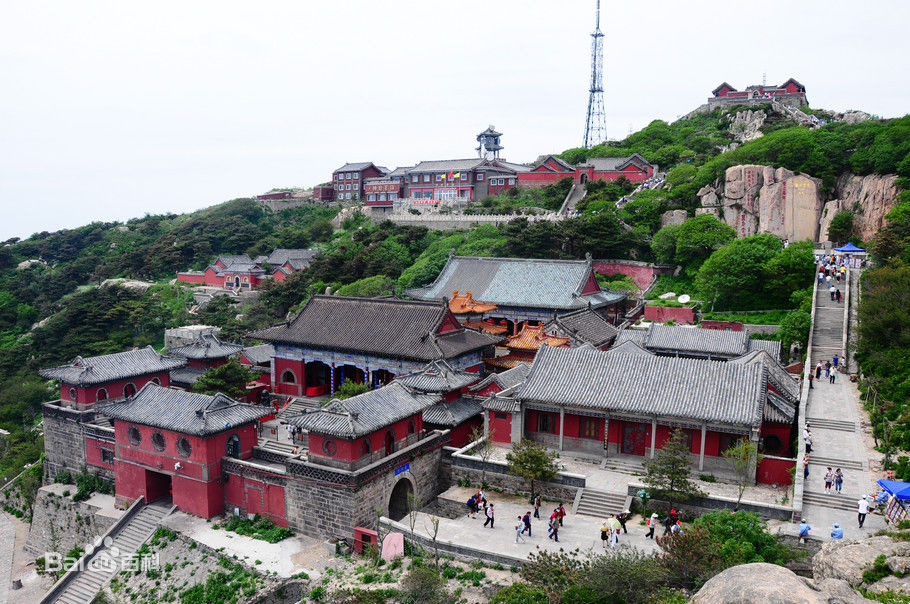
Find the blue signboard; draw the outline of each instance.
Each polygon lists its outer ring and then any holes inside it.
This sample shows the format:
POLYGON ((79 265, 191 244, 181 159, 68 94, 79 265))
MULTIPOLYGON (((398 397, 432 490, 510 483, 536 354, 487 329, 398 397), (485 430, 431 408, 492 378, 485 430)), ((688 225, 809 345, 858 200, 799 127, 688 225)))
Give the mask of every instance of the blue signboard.
POLYGON ((396 476, 400 474, 409 470, 410 469, 410 465, 409 463, 395 469, 394 475, 396 476))

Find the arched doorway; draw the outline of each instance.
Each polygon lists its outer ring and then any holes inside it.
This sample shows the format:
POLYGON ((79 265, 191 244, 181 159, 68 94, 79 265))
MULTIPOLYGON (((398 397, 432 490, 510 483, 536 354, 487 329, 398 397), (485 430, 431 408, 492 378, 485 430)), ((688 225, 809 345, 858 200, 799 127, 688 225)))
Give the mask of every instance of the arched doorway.
POLYGON ((385 435, 385 451, 386 455, 390 455, 394 452, 395 448, 395 439, 394 434, 392 430, 388 430, 385 435))
POLYGON ((408 514, 408 495, 413 494, 414 490, 410 480, 406 478, 402 478, 394 487, 389 501, 389 518, 395 521, 400 521, 408 514))
POLYGON ((236 276, 234 278, 234 284, 235 288, 240 288, 241 283, 240 282, 240 278, 236 276))
POLYGON ((584 185, 585 184, 588 182, 588 175, 583 173, 583 174, 580 175, 580 184, 584 185))

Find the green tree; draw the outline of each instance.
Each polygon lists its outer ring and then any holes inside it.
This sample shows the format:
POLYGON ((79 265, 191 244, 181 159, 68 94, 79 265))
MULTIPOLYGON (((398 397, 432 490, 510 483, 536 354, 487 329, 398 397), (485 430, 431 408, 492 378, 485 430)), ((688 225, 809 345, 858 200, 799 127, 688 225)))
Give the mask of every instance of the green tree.
POLYGON ((804 355, 807 351, 809 337, 811 329, 811 313, 801 310, 788 313, 781 322, 780 328, 777 333, 780 339, 782 352, 785 361, 789 360, 790 348, 794 343, 798 343, 800 348, 800 354, 804 355))
POLYGON ((693 522, 693 526, 705 529, 719 545, 718 551, 724 563, 724 568, 748 563, 759 562, 782 565, 793 558, 793 552, 768 531, 766 522, 756 513, 740 511, 731 514, 728 510, 719 510, 702 515, 693 522))
MULTIPOLYGON (((790 291, 779 291, 770 297, 765 285, 769 266, 774 257, 783 249, 782 242, 775 235, 762 234, 735 240, 711 254, 701 267, 696 277, 696 287, 701 298, 708 303, 711 310, 720 309, 740 310, 745 309, 766 309, 789 304, 790 291)), ((811 284, 812 275, 807 276, 811 284)))
POLYGON ((854 233, 854 212, 850 211, 839 211, 832 219, 829 225, 827 233, 828 238, 836 244, 840 245, 845 243, 850 240, 854 233))
POLYGON ((386 295, 390 295, 394 293, 395 281, 384 275, 376 275, 374 276, 365 278, 343 286, 338 289, 337 294, 342 296, 365 297, 372 297, 386 295))
POLYGON ((512 445, 512 449, 506 456, 509 472, 528 481, 529 485, 529 491, 532 498, 535 494, 535 482, 547 482, 556 476, 558 472, 555 454, 546 448, 527 439, 524 439, 512 445))
POLYGON ((695 275, 698 270, 704 262, 716 250, 732 241, 736 238, 736 232, 731 227, 720 221, 711 214, 703 213, 689 219, 681 224, 676 232, 676 245, 674 259, 675 263, 682 265, 688 274, 695 275))
POLYGON ((685 433, 679 429, 674 429, 662 447, 656 451, 654 458, 644 461, 646 472, 644 479, 646 484, 672 497, 687 499, 701 494, 700 490, 691 478, 691 472, 689 455, 690 450, 685 433))
POLYGON ((207 371, 197 379, 192 388, 196 392, 212 395, 220 393, 232 398, 237 399, 244 397, 247 393, 246 385, 257 378, 260 374, 241 364, 236 358, 231 358, 226 363, 207 371))
POLYGON ((754 483, 755 475, 755 469, 761 462, 764 456, 759 453, 756 445, 747 439, 743 438, 738 440, 736 444, 723 451, 722 456, 733 468, 738 489, 738 496, 735 508, 739 507, 745 488, 749 485, 754 483))
POLYGON ((352 380, 345 380, 343 384, 337 388, 334 393, 334 397, 340 399, 344 399, 366 393, 370 389, 368 384, 364 383, 358 383, 352 380))

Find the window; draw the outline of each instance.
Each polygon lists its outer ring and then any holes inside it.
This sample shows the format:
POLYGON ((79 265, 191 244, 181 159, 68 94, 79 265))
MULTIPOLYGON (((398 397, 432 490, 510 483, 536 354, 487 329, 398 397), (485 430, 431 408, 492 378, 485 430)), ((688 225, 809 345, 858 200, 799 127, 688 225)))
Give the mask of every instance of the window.
POLYGON ((96 399, 97 401, 106 400, 108 397, 108 393, 106 389, 104 388, 99 388, 96 394, 96 399))
POLYGON ((468 198, 469 196, 469 190, 465 189, 463 189, 459 191, 459 197, 464 198, 468 198))
POLYGON ((351 198, 351 193, 345 193, 345 198, 346 200, 350 200, 351 198))
POLYGON ((381 201, 386 201, 386 194, 384 193, 380 193, 378 197, 378 200, 381 201))
POLYGON ((581 418, 579 424, 579 438, 599 439, 599 427, 602 422, 602 420, 594 418, 581 418))
POLYGON ((137 390, 135 385, 131 382, 124 386, 123 392, 123 396, 128 398, 134 396, 137 390))
POLYGON ((289 384, 293 384, 296 383, 296 377, 293 371, 288 369, 283 372, 281 378, 281 382, 289 384))
POLYGON ((425 174, 423 177, 423 182, 430 182, 430 176, 429 174, 425 174))
POLYGON ((233 458, 239 458, 241 453, 240 448, 240 440, 237 434, 231 434, 228 438, 226 442, 226 455, 233 458))
POLYGON ((371 454, 371 444, 368 436, 361 441, 361 456, 367 456, 371 454))
POLYGON ((358 180, 360 176, 359 173, 354 173, 352 176, 353 179, 358 180))
POLYGON ((348 182, 345 186, 345 190, 349 191, 350 189, 351 191, 351 184, 349 183, 348 182))
POLYGON ((70 387, 68 391, 69 400, 76 401, 77 397, 77 391, 74 387, 70 387))
POLYGON ((407 427, 407 431, 408 435, 416 433, 416 424, 414 419, 413 418, 409 420, 407 427))
POLYGON ((425 190, 423 193, 423 198, 428 199, 432 199, 433 195, 433 194, 432 190, 425 190))
POLYGON ((192 448, 191 444, 187 438, 181 436, 176 443, 176 449, 178 453, 181 457, 188 458, 192 452, 192 448))
POLYGON ((481 181, 484 180, 484 173, 477 173, 476 175, 476 179, 477 181, 481 181))
POLYGON ((372 193, 370 193, 367 198, 369 202, 370 201, 376 201, 376 194, 372 193))
POLYGON ((322 447, 323 451, 326 455, 331 457, 335 455, 337 451, 337 445, 334 440, 326 438, 323 442, 322 447))
POLYGON ((442 176, 444 175, 438 174, 435 175, 435 181, 437 182, 441 182, 442 180, 442 176))
POLYGON ((114 453, 112 449, 100 448, 101 458, 101 462, 109 465, 113 465, 114 461, 114 453))
POLYGON ((153 447, 158 451, 164 451, 166 444, 165 439, 162 433, 156 430, 153 434, 151 439, 153 447))
POLYGON ((460 179, 463 181, 467 181, 468 179, 468 173, 466 172, 462 173, 461 174, 460 179))
POLYGON ((161 382, 159 378, 157 377, 156 377, 149 380, 153 383, 157 385, 161 385, 161 382))
POLYGON ((352 176, 351 177, 351 173, 345 173, 345 179, 350 180, 352 176))
POLYGON ((141 444, 142 440, 142 436, 140 430, 134 426, 131 426, 128 430, 128 440, 132 445, 137 446, 141 444))
POLYGON ((388 199, 389 201, 393 201, 398 199, 398 194, 393 192, 388 194, 388 199))
POLYGON ((509 178, 508 180, 508 184, 510 185, 514 185, 515 183, 515 178, 509 178))
POLYGON ((494 418, 498 420, 506 420, 509 418, 508 417, 507 413, 501 412, 494 412, 494 418))
POLYGON ((418 182, 418 175, 414 174, 416 175, 412 175, 412 179, 411 182, 416 183, 418 182))
POLYGON ((543 412, 538 412, 537 418, 538 428, 538 432, 557 433, 556 425, 557 421, 554 414, 543 412))

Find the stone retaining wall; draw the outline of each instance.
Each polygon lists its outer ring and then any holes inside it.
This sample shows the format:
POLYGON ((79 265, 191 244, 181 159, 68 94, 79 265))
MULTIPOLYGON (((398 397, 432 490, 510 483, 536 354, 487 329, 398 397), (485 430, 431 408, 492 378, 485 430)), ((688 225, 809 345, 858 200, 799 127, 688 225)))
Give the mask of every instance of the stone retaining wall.
MULTIPOLYGON (((116 522, 117 517, 98 513, 104 509, 87 501, 75 502, 71 498, 77 488, 73 485, 52 484, 41 488, 37 493, 33 508, 33 516, 24 550, 29 554, 36 557, 42 556, 47 552, 57 552, 64 555, 77 545, 84 548, 86 544, 101 536, 116 522), (62 495, 66 491, 70 491, 70 495, 62 495)), ((113 496, 97 495, 92 499, 96 500, 113 496)))
MULTIPOLYGON (((736 506, 736 498, 709 495, 705 497, 698 497, 682 502, 675 501, 671 502, 658 498, 648 500, 648 507, 666 513, 672 508, 680 511, 683 517, 693 518, 708 512, 719 510, 733 510, 736 506)), ((741 511, 753 512, 765 518, 783 520, 790 520, 793 511, 790 506, 742 500, 737 507, 741 511)), ((638 491, 643 488, 650 492, 649 488, 641 484, 630 483, 627 487, 627 495, 634 497, 635 504, 640 507, 640 501, 636 496, 638 491)))

